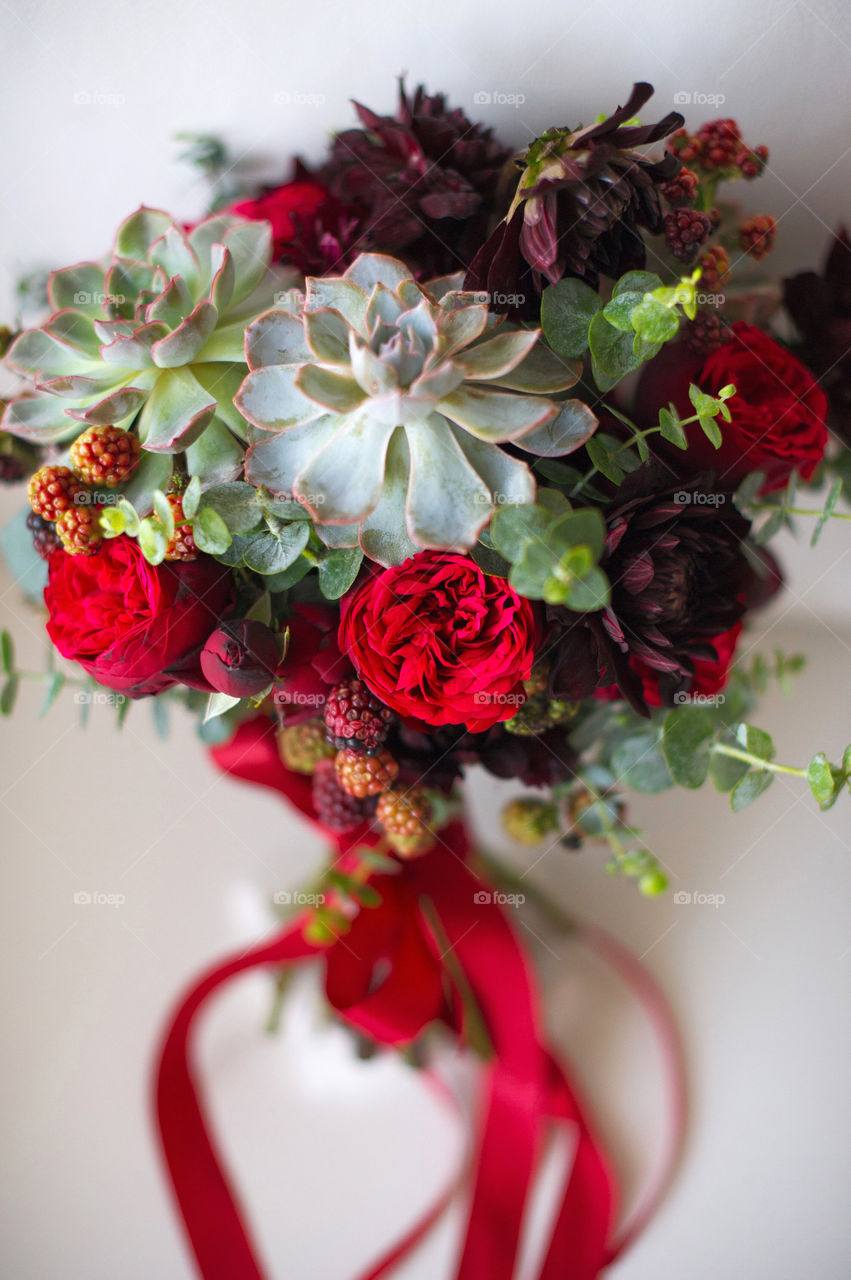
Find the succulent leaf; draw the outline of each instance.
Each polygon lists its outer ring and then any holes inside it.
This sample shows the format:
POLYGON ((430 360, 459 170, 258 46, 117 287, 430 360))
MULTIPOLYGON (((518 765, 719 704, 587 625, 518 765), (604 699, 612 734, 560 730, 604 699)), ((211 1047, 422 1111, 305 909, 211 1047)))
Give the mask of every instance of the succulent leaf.
POLYGON ((381 254, 362 254, 341 277, 308 278, 304 294, 290 293, 287 307, 265 313, 247 328, 245 346, 248 374, 235 399, 237 409, 252 425, 245 479, 276 494, 294 495, 308 508, 322 538, 330 547, 354 546, 357 529, 364 554, 384 564, 397 564, 421 548, 468 550, 499 504, 533 502, 536 484, 527 465, 498 447, 515 440, 528 452, 553 456, 577 449, 597 427, 593 413, 573 400, 563 404, 548 397, 575 385, 580 368, 541 346, 539 331, 512 327, 490 312, 479 294, 460 291, 456 277, 425 285, 415 282, 407 265, 381 254))

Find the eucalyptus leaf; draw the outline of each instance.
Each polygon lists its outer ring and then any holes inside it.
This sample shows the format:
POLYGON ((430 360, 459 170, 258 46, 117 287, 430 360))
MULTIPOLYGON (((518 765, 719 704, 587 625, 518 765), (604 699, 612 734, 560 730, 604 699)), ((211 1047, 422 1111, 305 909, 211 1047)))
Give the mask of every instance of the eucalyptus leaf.
POLYGON ((731 807, 734 812, 739 812, 750 805, 771 786, 774 780, 774 774, 768 770, 752 770, 745 774, 732 790, 730 798, 731 807))
POLYGON ((319 563, 318 576, 320 590, 327 599, 335 600, 340 598, 352 585, 357 575, 363 560, 363 552, 358 548, 330 550, 319 563))
POLYGON ((715 730, 715 723, 707 708, 692 706, 682 706, 668 713, 663 723, 662 738, 662 750, 672 778, 677 785, 690 789, 698 789, 706 779, 710 762, 710 746, 715 730))
POLYGON ((569 358, 581 357, 589 346, 589 328, 594 317, 601 311, 603 304, 596 291, 577 279, 567 278, 544 290, 541 307, 541 323, 546 340, 558 355, 569 358))
POLYGON ((225 522, 215 509, 202 507, 197 514, 192 525, 194 541, 200 550, 212 555, 218 555, 226 552, 231 544, 232 538, 230 530, 225 522))

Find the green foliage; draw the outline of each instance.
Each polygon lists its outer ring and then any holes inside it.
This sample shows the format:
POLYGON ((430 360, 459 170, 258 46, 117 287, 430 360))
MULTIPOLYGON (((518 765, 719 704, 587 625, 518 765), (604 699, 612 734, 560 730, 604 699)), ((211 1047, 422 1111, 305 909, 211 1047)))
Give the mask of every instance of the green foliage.
POLYGON ((495 549, 510 566, 509 580, 516 590, 531 599, 541 599, 552 604, 561 604, 581 612, 596 611, 608 604, 610 591, 608 579, 598 564, 605 540, 605 525, 601 513, 595 508, 574 509, 559 491, 542 489, 539 493, 537 503, 501 507, 492 520, 490 533, 495 549))

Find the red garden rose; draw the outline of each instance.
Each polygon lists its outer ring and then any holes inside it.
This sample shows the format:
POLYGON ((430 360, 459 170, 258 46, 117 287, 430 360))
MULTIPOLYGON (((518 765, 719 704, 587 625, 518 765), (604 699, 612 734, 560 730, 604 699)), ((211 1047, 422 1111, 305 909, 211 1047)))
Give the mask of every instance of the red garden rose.
POLYGON ((487 576, 465 555, 424 551, 401 565, 370 575, 342 600, 339 641, 367 686, 400 716, 434 725, 465 725, 472 732, 484 731, 515 714, 524 697, 522 682, 530 676, 540 632, 533 606, 501 578, 487 576))
POLYGON ((297 180, 278 187, 257 198, 241 201, 231 206, 229 212, 251 220, 271 222, 273 238, 278 249, 293 240, 298 230, 293 215, 304 223, 310 220, 328 200, 328 194, 323 186, 311 181, 297 180))
POLYGON ((727 342, 707 357, 692 355, 680 342, 665 348, 648 366, 638 388, 639 415, 646 421, 656 421, 658 410, 672 401, 683 418, 693 413, 688 394, 689 383, 695 382, 703 391, 715 395, 727 384, 735 385, 737 394, 728 401, 732 422, 718 421, 724 439, 716 451, 697 423, 686 429, 689 443, 688 451, 673 450, 667 455, 679 470, 692 474, 711 468, 725 489, 733 487, 749 473, 759 470, 766 476, 763 492, 784 488, 793 470, 809 480, 827 445, 827 399, 810 372, 792 354, 757 327, 739 321, 732 326, 727 342))
POLYGON ((230 570, 204 554, 194 561, 149 565, 134 539, 122 537, 104 542, 93 556, 72 556, 58 550, 51 556, 45 600, 49 615, 46 630, 62 657, 75 660, 102 685, 133 697, 159 692, 179 682, 210 691, 198 667, 198 655, 204 642, 231 606, 233 590, 230 570))

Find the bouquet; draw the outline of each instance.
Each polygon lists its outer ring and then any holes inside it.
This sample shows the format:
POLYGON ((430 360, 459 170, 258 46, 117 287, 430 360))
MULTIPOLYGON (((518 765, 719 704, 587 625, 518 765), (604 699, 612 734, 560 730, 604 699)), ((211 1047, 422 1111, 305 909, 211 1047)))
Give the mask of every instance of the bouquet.
MULTIPOLYGON (((439 1025, 486 1059, 485 1106, 460 1279, 510 1277, 538 1139, 545 1125, 575 1123, 581 1137, 541 1277, 598 1275, 639 1226, 613 1234, 613 1178, 567 1079, 538 1028, 534 982, 503 907, 516 887, 507 869, 473 848, 462 819, 460 784, 473 763, 523 788, 503 809, 504 828, 522 846, 607 847, 605 871, 633 878, 643 896, 666 891, 665 871, 629 818, 627 794, 714 785, 738 811, 766 792, 779 772, 796 777, 824 810, 850 788, 851 748, 784 764, 752 715, 768 681, 790 682, 803 657, 741 658, 744 629, 784 582, 770 542, 781 529, 809 520, 813 545, 840 508, 851 457, 848 334, 851 241, 839 230, 822 271, 776 280, 763 267, 778 232, 773 217, 742 210, 728 190, 759 178, 770 156, 725 118, 689 131, 676 111, 649 125, 638 119, 653 90, 639 82, 623 107, 587 126, 549 128, 518 156, 441 96, 401 88, 394 117, 356 106, 360 124, 335 136, 321 164, 296 161, 289 180, 257 192, 232 189, 226 150, 216 138, 192 138, 190 156, 212 179, 210 214, 193 226, 144 205, 121 224, 109 255, 50 273, 44 321, 4 335, 6 366, 22 383, 5 407, 0 445, 4 481, 27 480, 28 507, 3 536, 7 557, 30 595, 43 596, 51 645, 71 665, 45 670, 47 706, 70 684, 108 690, 121 720, 139 698, 185 704, 218 765, 229 774, 276 790, 328 835, 332 856, 273 941, 216 967, 182 1001, 164 1042, 157 1081, 163 1154, 203 1277, 261 1275, 205 1122, 191 1066, 192 1019, 216 987, 254 964, 281 968, 319 957, 331 1008, 371 1043, 405 1047, 439 1025)), ((11 713, 22 674, 4 632, 2 709, 11 713)), ((430 1226, 432 1214, 371 1274, 383 1274, 430 1226)))

